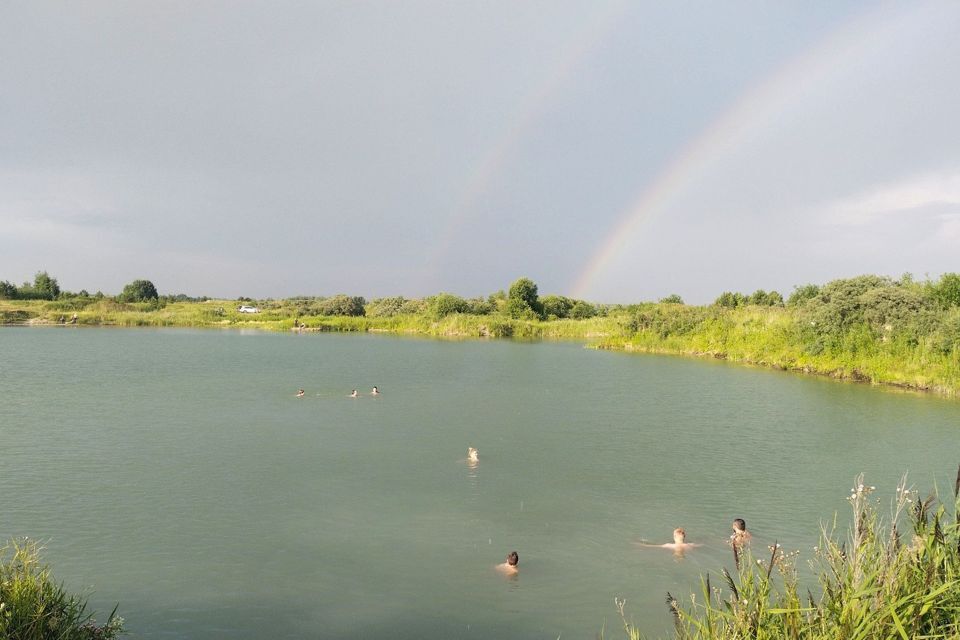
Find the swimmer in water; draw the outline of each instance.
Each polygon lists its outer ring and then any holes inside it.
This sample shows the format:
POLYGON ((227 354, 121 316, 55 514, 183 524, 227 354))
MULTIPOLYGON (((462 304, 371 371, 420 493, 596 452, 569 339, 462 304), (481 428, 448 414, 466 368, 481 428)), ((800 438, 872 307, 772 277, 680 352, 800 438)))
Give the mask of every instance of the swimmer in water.
POLYGON ((685 541, 686 534, 684 528, 676 528, 673 533, 673 543, 655 544, 650 544, 642 542, 636 543, 638 546, 671 549, 676 557, 682 557, 687 550, 703 545, 696 543, 689 543, 685 541))
POLYGON ((380 393, 377 386, 375 386, 372 388, 371 395, 375 396, 380 394, 380 393))
POLYGON ((733 520, 732 526, 733 532, 730 538, 730 543, 735 546, 743 548, 742 547, 750 542, 752 536, 746 529, 745 520, 738 518, 733 520))
POLYGON ((507 575, 516 575, 518 572, 518 565, 519 559, 517 551, 512 551, 507 557, 505 562, 495 566, 497 570, 507 575))
POLYGON ((350 395, 349 397, 354 398, 360 397, 359 396, 358 392, 355 388, 350 395))
POLYGON ((305 390, 300 388, 296 394, 296 397, 303 397, 305 394, 305 390))
POLYGON ((468 447, 467 458, 468 462, 473 463, 478 463, 478 450, 472 447, 468 447))

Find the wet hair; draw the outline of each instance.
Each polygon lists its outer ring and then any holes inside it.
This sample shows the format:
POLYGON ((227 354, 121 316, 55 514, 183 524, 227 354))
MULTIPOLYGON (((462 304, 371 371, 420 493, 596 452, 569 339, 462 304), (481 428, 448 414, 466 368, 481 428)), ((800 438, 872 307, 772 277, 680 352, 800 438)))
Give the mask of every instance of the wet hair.
POLYGON ((736 530, 741 531, 745 531, 746 527, 745 520, 739 518, 733 519, 733 526, 736 530))
POLYGON ((519 561, 519 557, 517 551, 513 551, 506 557, 506 562, 511 566, 516 566, 519 561))

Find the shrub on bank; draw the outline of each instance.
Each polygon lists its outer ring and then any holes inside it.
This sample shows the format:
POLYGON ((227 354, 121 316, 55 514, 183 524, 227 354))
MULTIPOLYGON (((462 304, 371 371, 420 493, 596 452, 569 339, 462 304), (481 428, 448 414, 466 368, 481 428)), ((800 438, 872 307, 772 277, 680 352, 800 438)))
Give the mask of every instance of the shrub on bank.
POLYGON ((40 563, 40 546, 35 542, 27 539, 11 541, 8 545, 0 550, 0 638, 23 640, 109 640, 118 636, 123 630, 123 619, 115 615, 115 608, 104 625, 98 625, 87 608, 86 598, 66 593, 62 585, 55 583, 48 568, 40 563))

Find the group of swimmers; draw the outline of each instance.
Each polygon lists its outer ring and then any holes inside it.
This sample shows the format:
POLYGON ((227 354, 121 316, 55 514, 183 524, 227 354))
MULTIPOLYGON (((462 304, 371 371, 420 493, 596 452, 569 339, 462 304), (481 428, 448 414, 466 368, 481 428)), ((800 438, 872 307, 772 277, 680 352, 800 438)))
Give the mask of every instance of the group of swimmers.
MULTIPOLYGON (((687 550, 702 546, 702 544, 686 542, 686 531, 682 528, 676 528, 673 532, 673 542, 661 544, 635 543, 640 546, 672 549, 676 557, 682 557, 687 550)), ((733 532, 730 537, 728 542, 738 554, 748 545, 752 537, 751 533, 746 530, 745 520, 741 518, 735 518, 732 523, 733 532)), ((506 556, 506 561, 495 566, 498 571, 507 575, 514 575, 518 573, 519 556, 515 550, 506 556)), ((467 450, 476 453, 475 449, 471 448, 467 450)))
MULTIPOLYGON (((638 546, 664 548, 673 550, 678 557, 682 557, 687 550, 703 545, 696 543, 692 543, 686 542, 686 531, 682 528, 676 528, 673 532, 673 543, 651 544, 643 542, 636 543, 638 546)), ((749 543, 752 537, 751 533, 746 530, 745 520, 741 518, 735 518, 732 523, 733 532, 729 539, 729 544, 733 547, 735 551, 742 551, 743 547, 749 543)))
MULTIPOLYGON (((351 393, 347 397, 356 398, 361 397, 357 389, 353 389, 351 393)), ((374 386, 369 394, 369 395, 374 396, 380 395, 380 393, 377 386, 374 386)), ((301 398, 305 396, 305 390, 301 388, 296 392, 295 397, 301 398)))

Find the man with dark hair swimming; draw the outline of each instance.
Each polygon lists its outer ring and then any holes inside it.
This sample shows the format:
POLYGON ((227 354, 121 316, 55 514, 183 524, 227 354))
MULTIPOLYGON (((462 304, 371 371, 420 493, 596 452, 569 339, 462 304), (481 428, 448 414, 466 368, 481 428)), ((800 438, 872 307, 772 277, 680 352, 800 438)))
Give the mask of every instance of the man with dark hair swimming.
POLYGON ((507 557, 505 562, 496 566, 496 569, 502 573, 509 575, 514 575, 518 573, 518 566, 519 559, 517 551, 512 551, 507 557))

